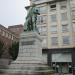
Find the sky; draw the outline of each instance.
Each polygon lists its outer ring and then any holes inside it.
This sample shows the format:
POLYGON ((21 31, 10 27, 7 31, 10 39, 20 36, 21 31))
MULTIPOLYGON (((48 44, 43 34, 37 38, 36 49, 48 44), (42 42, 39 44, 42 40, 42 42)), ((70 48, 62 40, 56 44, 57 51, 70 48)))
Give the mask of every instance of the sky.
POLYGON ((24 24, 26 15, 27 15, 27 13, 25 9, 25 6, 28 6, 30 4, 29 0, 0 0, 0 24, 1 24, 6 27, 13 25, 24 24))

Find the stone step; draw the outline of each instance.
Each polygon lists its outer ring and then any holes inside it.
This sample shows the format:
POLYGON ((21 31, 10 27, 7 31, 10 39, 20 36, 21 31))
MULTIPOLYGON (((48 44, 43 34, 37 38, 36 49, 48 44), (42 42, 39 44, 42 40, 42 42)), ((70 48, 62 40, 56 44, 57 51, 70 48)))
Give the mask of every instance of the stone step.
POLYGON ((37 73, 46 72, 44 73, 49 72, 53 72, 53 70, 44 70, 40 71, 39 69, 39 71, 35 70, 7 70, 7 74, 13 74, 17 73, 15 74, 20 73, 31 73, 29 72, 33 73, 31 72, 37 73))
POLYGON ((0 74, 2 75, 6 74, 6 70, 8 69, 0 69, 0 74))
POLYGON ((35 67, 34 65, 30 65, 28 66, 28 65, 19 65, 19 66, 17 66, 17 68, 13 67, 13 64, 12 67, 10 69, 8 69, 6 71, 9 74, 10 72, 12 75, 13 73, 18 73, 21 72, 21 73, 30 72, 32 71, 32 72, 35 71, 35 72, 47 72, 47 71, 54 71, 50 69, 47 65, 36 65, 35 67), (13 67, 13 68, 12 67, 13 67), (40 69, 40 70, 39 70, 40 69))
POLYGON ((40 65, 36 64, 38 65, 34 64, 12 64, 8 67, 11 69, 22 69, 20 68, 24 69, 31 68, 37 67, 36 68, 40 67, 44 68, 48 68, 48 66, 46 65, 40 65))
POLYGON ((0 65, 0 69, 8 69, 9 65, 0 65))
POLYGON ((9 75, 7 74, 0 74, 1 75, 9 75))

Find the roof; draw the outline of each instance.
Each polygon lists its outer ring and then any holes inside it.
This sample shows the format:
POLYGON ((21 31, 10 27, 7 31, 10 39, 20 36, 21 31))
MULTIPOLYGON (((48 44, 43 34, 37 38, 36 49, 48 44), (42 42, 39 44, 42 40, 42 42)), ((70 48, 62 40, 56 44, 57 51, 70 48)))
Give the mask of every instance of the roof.
POLYGON ((21 24, 17 25, 8 26, 8 30, 10 28, 14 28, 23 27, 23 25, 21 24))

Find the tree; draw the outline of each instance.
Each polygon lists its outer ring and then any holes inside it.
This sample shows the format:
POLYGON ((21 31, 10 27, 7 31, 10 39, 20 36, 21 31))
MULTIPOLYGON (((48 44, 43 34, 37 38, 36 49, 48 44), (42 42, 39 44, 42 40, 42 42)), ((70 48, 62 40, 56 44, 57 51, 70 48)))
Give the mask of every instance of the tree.
POLYGON ((4 51, 3 50, 4 44, 1 40, 0 43, 0 59, 4 51))
POLYGON ((12 43, 12 45, 9 49, 9 53, 12 57, 13 60, 17 60, 16 59, 18 55, 19 47, 19 42, 16 42, 12 43))

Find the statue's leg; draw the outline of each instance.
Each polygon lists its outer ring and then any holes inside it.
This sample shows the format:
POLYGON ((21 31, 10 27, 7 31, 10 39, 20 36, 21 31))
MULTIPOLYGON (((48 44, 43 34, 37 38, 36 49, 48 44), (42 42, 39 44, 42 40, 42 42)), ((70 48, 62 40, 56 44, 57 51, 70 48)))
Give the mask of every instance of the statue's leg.
POLYGON ((35 29, 33 27, 33 21, 31 25, 31 30, 35 29))
POLYGON ((31 16, 31 20, 30 22, 31 24, 30 25, 32 31, 33 29, 33 20, 31 16))
POLYGON ((28 20, 28 31, 30 31, 30 22, 28 20))

